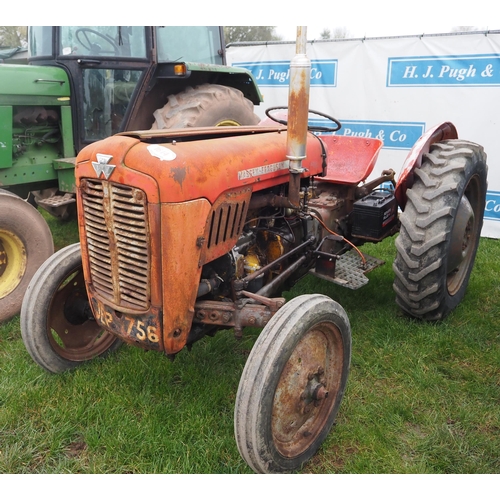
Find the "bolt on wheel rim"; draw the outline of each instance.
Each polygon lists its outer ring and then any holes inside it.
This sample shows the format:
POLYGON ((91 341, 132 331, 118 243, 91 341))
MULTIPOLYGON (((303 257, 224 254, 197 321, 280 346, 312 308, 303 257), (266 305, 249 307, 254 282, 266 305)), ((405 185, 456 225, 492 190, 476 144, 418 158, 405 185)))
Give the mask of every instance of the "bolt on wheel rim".
POLYGON ((52 299, 50 310, 47 321, 49 340, 54 350, 63 358, 73 361, 83 361, 92 359, 106 351, 116 339, 113 335, 101 328, 94 320, 83 317, 80 312, 73 309, 86 300, 86 292, 83 274, 81 270, 67 277, 62 283, 52 299))
POLYGON ((25 273, 27 264, 26 250, 24 245, 20 239, 12 232, 5 230, 0 230, 0 298, 6 297, 19 285, 25 273))
POLYGON ((325 322, 316 325, 300 340, 282 371, 274 396, 271 426, 274 443, 278 451, 285 457, 295 457, 306 451, 324 429, 335 403, 340 385, 343 368, 343 347, 340 332, 332 323, 325 322))
POLYGON ((463 281, 467 275, 471 262, 474 257, 475 242, 479 228, 480 213, 479 215, 480 198, 479 195, 480 191, 479 178, 475 175, 471 179, 460 202, 456 217, 455 226, 452 231, 450 249, 448 260, 447 288, 450 295, 454 295, 461 287, 463 281))
POLYGON ((237 121, 229 119, 228 119, 220 121, 216 125, 217 127, 234 126, 240 126, 240 125, 237 121))

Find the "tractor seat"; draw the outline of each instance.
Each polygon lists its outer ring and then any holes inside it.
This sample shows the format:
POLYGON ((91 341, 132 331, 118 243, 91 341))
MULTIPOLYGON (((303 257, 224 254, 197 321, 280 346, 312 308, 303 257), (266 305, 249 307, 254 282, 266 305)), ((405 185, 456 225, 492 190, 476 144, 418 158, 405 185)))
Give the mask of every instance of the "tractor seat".
POLYGON ((379 152, 383 145, 382 141, 378 139, 358 137, 330 135, 321 135, 319 136, 326 146, 327 150, 327 162, 326 175, 320 178, 322 182, 327 182, 345 184, 352 184, 356 185, 365 180, 372 172, 378 156, 379 152))

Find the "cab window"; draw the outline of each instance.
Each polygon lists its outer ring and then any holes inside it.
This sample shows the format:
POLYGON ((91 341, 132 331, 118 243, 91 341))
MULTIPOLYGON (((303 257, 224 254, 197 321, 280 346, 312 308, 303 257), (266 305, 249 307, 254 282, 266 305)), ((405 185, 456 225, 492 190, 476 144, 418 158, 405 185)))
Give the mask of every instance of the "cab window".
POLYGON ((145 27, 137 26, 126 27, 124 26, 94 26, 90 27, 82 26, 61 26, 61 32, 59 54, 63 56, 79 56, 125 58, 146 58, 146 42, 145 27))
POLYGON ((210 64, 222 64, 222 52, 220 32, 218 26, 163 26, 157 28, 158 62, 165 62, 179 61, 188 62, 194 62, 210 64))
POLYGON ((52 50, 53 32, 51 26, 30 26, 28 30, 28 43, 29 57, 52 57, 52 50))
POLYGON ((83 79, 83 99, 84 141, 94 141, 103 139, 120 131, 122 122, 134 91, 140 79, 142 71, 138 70, 94 69, 84 69, 82 73, 83 79))

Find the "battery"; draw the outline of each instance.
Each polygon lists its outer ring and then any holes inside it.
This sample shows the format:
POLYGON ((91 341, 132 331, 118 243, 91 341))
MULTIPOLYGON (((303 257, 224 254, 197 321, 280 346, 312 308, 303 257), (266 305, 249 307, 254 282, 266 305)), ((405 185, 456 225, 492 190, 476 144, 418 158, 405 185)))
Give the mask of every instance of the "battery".
POLYGON ((374 239, 381 239, 392 227, 396 223, 397 217, 397 203, 393 191, 375 191, 357 201, 353 205, 353 220, 352 232, 353 236, 357 236, 374 239))

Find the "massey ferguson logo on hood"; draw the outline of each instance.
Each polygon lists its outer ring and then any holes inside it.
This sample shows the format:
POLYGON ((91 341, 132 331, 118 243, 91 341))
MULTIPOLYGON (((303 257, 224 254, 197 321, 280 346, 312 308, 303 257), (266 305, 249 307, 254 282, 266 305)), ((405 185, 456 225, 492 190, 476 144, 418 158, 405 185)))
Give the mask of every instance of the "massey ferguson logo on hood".
POLYGON ((110 165, 109 162, 113 157, 110 155, 101 154, 97 153, 96 155, 97 159, 97 162, 91 162, 98 178, 100 178, 102 173, 106 179, 109 179, 116 165, 110 165))

